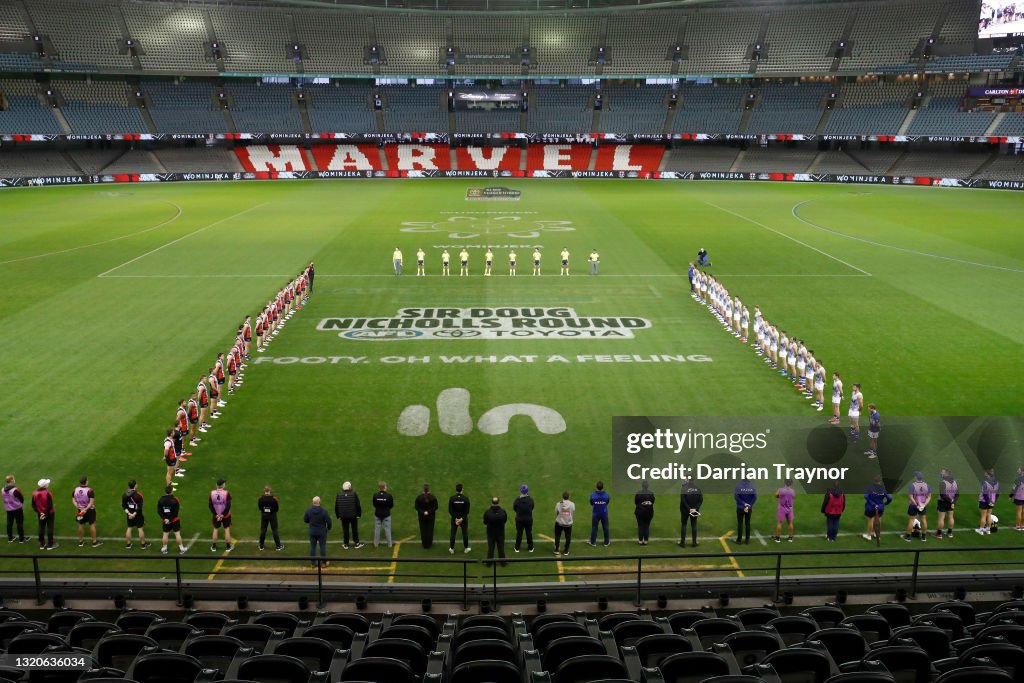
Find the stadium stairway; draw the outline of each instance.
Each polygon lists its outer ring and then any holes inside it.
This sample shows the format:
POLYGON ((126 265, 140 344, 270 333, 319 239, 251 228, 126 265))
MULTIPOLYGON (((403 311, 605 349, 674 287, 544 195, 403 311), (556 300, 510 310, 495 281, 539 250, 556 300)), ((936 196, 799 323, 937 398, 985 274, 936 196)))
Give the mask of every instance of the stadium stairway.
POLYGON ((897 135, 905 135, 908 129, 919 111, 918 109, 910 109, 907 113, 897 132, 897 135))
POLYGON ((999 112, 985 131, 983 135, 988 136, 994 135, 994 131, 996 131, 1006 116, 1006 112, 999 112))

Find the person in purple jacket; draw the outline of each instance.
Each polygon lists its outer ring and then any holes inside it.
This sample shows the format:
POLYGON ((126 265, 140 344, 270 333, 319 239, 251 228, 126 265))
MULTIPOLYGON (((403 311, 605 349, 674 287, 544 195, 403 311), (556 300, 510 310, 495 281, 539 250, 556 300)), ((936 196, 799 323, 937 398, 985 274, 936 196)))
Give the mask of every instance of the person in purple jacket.
POLYGON ((784 482, 784 487, 779 488, 775 494, 777 501, 777 521, 775 533, 772 540, 777 543, 781 542, 781 532, 784 521, 788 523, 788 542, 793 542, 794 538, 794 503, 795 493, 792 487, 793 479, 786 479, 784 482))
MULTIPOLYGON (((1012 496, 1016 511, 1016 531, 1024 531, 1024 467, 1019 467, 1017 471, 1017 476, 1014 485, 1012 496)), ((10 531, 8 533, 10 537, 10 531)))
POLYGON ((915 480, 910 485, 908 491, 909 504, 908 509, 908 519, 906 532, 903 536, 904 541, 911 542, 916 521, 920 526, 920 537, 922 541, 927 541, 927 526, 926 519, 927 507, 932 498, 930 486, 924 480, 923 472, 918 471, 914 473, 915 480))
POLYGON ((942 468, 940 472, 939 499, 937 505, 938 514, 936 536, 937 540, 943 538, 944 524, 948 522, 948 526, 945 530, 945 538, 953 538, 955 504, 959 497, 958 484, 948 468, 942 468))
POLYGON ((990 468, 985 471, 979 495, 980 525, 975 531, 981 535, 986 535, 990 533, 992 522, 992 511, 998 498, 999 492, 999 482, 996 480, 994 470, 990 468))
POLYGON ((4 508, 6 515, 6 524, 8 543, 18 542, 25 543, 28 539, 25 534, 24 527, 24 495, 16 485, 14 475, 7 475, 2 493, 4 508), (16 526, 18 534, 16 539, 13 533, 16 526))
POLYGON ((757 499, 757 491, 755 485, 745 477, 734 488, 734 499, 736 503, 737 533, 735 544, 745 543, 749 544, 752 509, 757 499))

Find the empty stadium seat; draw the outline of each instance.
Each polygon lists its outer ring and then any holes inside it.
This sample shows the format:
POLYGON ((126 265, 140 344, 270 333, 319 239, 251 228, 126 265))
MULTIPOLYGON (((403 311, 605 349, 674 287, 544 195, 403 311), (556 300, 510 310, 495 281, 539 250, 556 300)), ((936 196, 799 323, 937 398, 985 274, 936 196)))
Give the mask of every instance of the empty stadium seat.
POLYGON ((776 618, 765 624, 773 628, 787 645, 792 645, 806 640, 809 635, 819 629, 817 623, 810 617, 798 615, 790 615, 776 618))
POLYGON ((467 662, 488 660, 497 661, 507 661, 514 664, 518 658, 516 650, 511 643, 503 640, 492 639, 470 640, 452 652, 452 668, 467 662))
POLYGON ((595 681, 616 678, 629 678, 625 667, 619 659, 605 654, 593 654, 576 656, 562 662, 555 672, 555 680, 559 683, 591 683, 595 681))
POLYGON ((589 636, 589 633, 584 625, 574 621, 569 621, 565 622, 555 622, 546 624, 542 626, 533 633, 535 647, 543 653, 550 642, 558 638, 569 636, 589 636))
POLYGON ((466 616, 460 623, 459 628, 468 628, 478 626, 491 626, 508 631, 508 622, 500 616, 495 614, 477 614, 466 616))
POLYGON ((111 623, 92 620, 84 620, 73 625, 67 633, 66 639, 68 644, 73 647, 78 647, 92 650, 96 645, 100 639, 108 633, 120 631, 119 627, 111 623))
POLYGON ((887 672, 869 671, 857 671, 837 674, 827 679, 825 683, 896 683, 896 679, 887 672))
POLYGON ((330 643, 335 647, 341 649, 349 649, 355 635, 350 627, 339 624, 316 624, 305 629, 302 633, 303 636, 320 638, 330 643))
MULTIPOLYGON (((346 665, 342 673, 341 681, 351 682, 378 681, 387 681, 387 683, 414 683, 419 679, 407 662, 388 657, 363 657, 351 661, 346 665)), ((473 679, 462 679, 467 683, 473 679)))
POLYGON ((529 632, 535 635, 540 628, 549 623, 558 622, 576 622, 572 615, 561 613, 548 613, 536 616, 529 622, 528 627, 529 632))
POLYGON ((254 616, 251 621, 255 624, 267 625, 275 631, 283 632, 286 638, 292 636, 301 623, 299 618, 294 614, 283 612, 263 612, 254 616))
POLYGON ((781 616, 777 609, 765 607, 745 609, 738 611, 735 616, 747 629, 765 624, 775 618, 781 616))
POLYGON ((107 667, 112 667, 126 671, 142 651, 153 651, 159 648, 159 644, 153 639, 143 635, 119 632, 115 632, 106 635, 97 643, 94 653, 96 665, 107 667))
POLYGON ((210 635, 219 634, 224 628, 237 622, 226 615, 218 612, 195 612, 186 616, 183 621, 188 624, 210 635))
POLYGON ((822 683, 832 675, 839 673, 838 669, 827 653, 820 650, 806 647, 788 647, 768 654, 759 663, 770 665, 783 680, 800 680, 809 683, 822 683))
POLYGON ((740 673, 730 662, 718 654, 710 652, 687 652, 673 655, 662 660, 658 667, 666 683, 698 683, 714 676, 736 675, 740 673))
POLYGON ((603 655, 607 654, 605 647, 598 639, 588 636, 567 636, 555 639, 549 642, 542 654, 542 662, 545 670, 552 672, 556 671, 562 663, 572 658, 584 655, 603 655))
POLYGON ((916 646, 894 645, 887 645, 870 651, 864 661, 881 662, 899 683, 927 683, 933 676, 934 672, 931 659, 925 651, 916 646))
POLYGON ((52 613, 47 622, 47 632, 65 636, 74 625, 82 621, 91 621, 95 620, 93 616, 85 612, 70 610, 64 610, 52 613))
POLYGON ((39 654, 52 647, 63 648, 67 646, 66 641, 57 634, 34 631, 27 631, 15 636, 8 641, 6 650, 9 655, 34 655, 39 654))
POLYGON ((515 664, 507 661, 493 660, 481 660, 466 662, 456 666, 451 675, 450 683, 479 683, 483 681, 490 683, 522 683, 523 675, 515 664))
POLYGON ((946 611, 931 611, 927 613, 915 616, 912 620, 912 625, 930 624, 943 630, 947 635, 950 640, 956 640, 965 636, 965 626, 960 616, 952 612, 946 611))
POLYGON ((162 621, 153 623, 144 634, 157 641, 162 649, 178 651, 187 640, 202 635, 203 631, 183 622, 167 622, 162 621))
POLYGON ((415 642, 404 638, 378 638, 367 645, 363 651, 363 657, 370 658, 393 658, 406 663, 417 676, 421 676, 425 673, 428 659, 428 653, 422 646, 415 642))
POLYGON ((11 620, 0 623, 0 649, 6 649, 10 640, 21 633, 45 630, 45 626, 37 623, 21 620, 11 620))
POLYGON ((223 634, 237 638, 247 646, 252 648, 258 653, 262 653, 267 647, 271 639, 280 637, 281 633, 266 625, 260 624, 235 624, 224 629, 223 634))
POLYGON ((254 651, 249 648, 239 639, 224 635, 201 635, 191 639, 184 645, 183 652, 194 657, 201 662, 204 668, 213 669, 223 672, 228 672, 232 664, 241 652, 245 657, 254 651))
POLYGON ((329 671, 338 651, 331 643, 315 637, 299 636, 285 639, 276 645, 273 654, 289 656, 299 660, 311 671, 329 671))
POLYGON ((634 647, 643 667, 657 667, 664 658, 674 654, 695 651, 692 641, 678 634, 659 633, 641 637, 634 643, 634 647))
POLYGON ((990 660, 997 666, 1007 671, 1019 679, 1024 678, 1024 648, 1008 643, 986 643, 970 647, 958 654, 958 666, 967 666, 982 663, 986 660, 990 660))
POLYGON ((398 624, 387 627, 381 631, 380 637, 385 638, 395 638, 411 640, 416 643, 422 648, 424 652, 429 652, 433 650, 437 640, 436 634, 433 634, 425 627, 413 624, 398 624))
POLYGON ((191 656, 179 653, 163 652, 154 652, 140 655, 126 673, 126 677, 149 683, 193 683, 202 670, 202 666, 198 660, 191 656))
POLYGON ((618 623, 611 629, 614 640, 619 647, 628 646, 632 646, 640 638, 644 636, 663 633, 665 632, 660 624, 650 620, 635 619, 618 623))
POLYGON ((968 666, 951 670, 942 674, 936 679, 936 683, 1004 683, 1019 682, 1019 678, 1000 668, 985 666, 968 666))
POLYGON ((905 641, 911 641, 926 652, 933 661, 950 657, 950 646, 949 637, 946 632, 936 626, 928 625, 911 625, 894 630, 889 642, 895 644, 905 641))
MULTIPOLYGON (((429 615, 425 614, 403 614, 395 616, 392 622, 392 626, 400 626, 411 625, 420 627, 426 629, 433 641, 436 641, 441 632, 441 628, 436 619, 429 615)), ((483 616, 491 616, 489 615, 480 615, 483 616)))
POLYGON ((508 635, 506 630, 493 626, 472 626, 467 628, 462 628, 457 631, 453 637, 452 648, 456 650, 464 644, 474 640, 491 640, 495 639, 500 640, 508 640, 508 635))
POLYGON ((704 649, 708 649, 711 644, 719 642, 726 635, 743 630, 742 624, 737 620, 726 618, 712 618, 694 622, 691 627, 696 633, 704 649))
POLYGON ((720 642, 731 650, 736 660, 740 666, 749 666, 760 662, 767 655, 784 647, 784 643, 773 628, 771 631, 742 631, 726 635, 720 642))
POLYGON ((295 657, 278 654, 260 654, 243 660, 239 665, 238 674, 240 678, 253 680, 262 683, 306 683, 310 678, 311 671, 303 661, 295 657))
POLYGON ((351 629, 353 633, 367 633, 370 625, 369 621, 364 615, 353 613, 330 613, 317 618, 314 624, 338 624, 346 626, 351 629))
POLYGON ((864 658, 868 650, 868 645, 862 633, 853 627, 840 627, 819 629, 808 636, 807 641, 819 642, 828 651, 834 662, 838 665, 850 662, 857 662, 864 658))
POLYGON ((887 641, 891 635, 892 629, 887 620, 879 614, 868 614, 852 615, 845 618, 840 625, 845 625, 852 626, 861 632, 865 639, 869 644, 880 641, 887 641))

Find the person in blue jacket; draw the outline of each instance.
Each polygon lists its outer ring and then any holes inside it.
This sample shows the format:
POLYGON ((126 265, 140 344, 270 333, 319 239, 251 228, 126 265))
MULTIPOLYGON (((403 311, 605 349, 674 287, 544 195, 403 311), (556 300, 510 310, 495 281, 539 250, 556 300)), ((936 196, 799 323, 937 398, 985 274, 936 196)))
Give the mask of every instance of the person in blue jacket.
POLYGON ((893 498, 886 490, 880 475, 876 475, 872 483, 868 487, 864 493, 865 505, 865 516, 867 520, 867 532, 861 536, 866 540, 875 540, 876 544, 880 544, 881 520, 886 506, 892 502, 893 498))
POLYGON ((736 502, 737 531, 736 544, 745 543, 749 544, 752 509, 757 499, 757 491, 755 485, 745 477, 734 488, 734 498, 736 502))
POLYGON ((609 546, 610 542, 608 512, 608 505, 610 500, 610 496, 608 492, 604 490, 604 484, 601 480, 596 483, 596 490, 590 495, 590 504, 592 507, 592 527, 589 545, 596 546, 597 532, 599 523, 602 526, 604 538, 604 546, 609 546))

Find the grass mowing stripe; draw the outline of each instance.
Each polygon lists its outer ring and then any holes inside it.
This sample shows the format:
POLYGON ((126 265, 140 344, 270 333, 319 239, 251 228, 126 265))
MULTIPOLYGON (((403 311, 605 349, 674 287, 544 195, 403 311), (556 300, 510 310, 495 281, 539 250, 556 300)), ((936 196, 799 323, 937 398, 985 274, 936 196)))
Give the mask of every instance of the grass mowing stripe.
POLYGON ((193 236, 227 221, 272 203, 268 201, 247 208, 195 230, 133 258, 110 269, 101 273, 97 276, 102 278, 115 271, 181 241, 189 237, 193 236))
POLYGON ((799 214, 798 209, 818 199, 810 199, 795 204, 791 210, 792 215, 802 222, 816 229, 841 237, 879 247, 899 251, 906 253, 979 267, 1019 273, 1024 273, 1024 269, 1018 269, 1002 266, 960 259, 943 255, 930 253, 884 243, 859 237, 828 228, 806 219, 799 214))
POLYGON ((771 232, 788 239, 823 255, 844 265, 861 273, 866 276, 872 275, 864 270, 826 252, 810 245, 796 238, 786 234, 754 219, 744 216, 733 211, 710 202, 705 202, 706 204, 763 228, 771 232))
POLYGON ((114 242, 147 233, 157 229, 174 221, 182 215, 182 208, 172 202, 165 202, 176 209, 175 215, 168 219, 150 227, 128 234, 105 240, 70 248, 24 257, 4 261, 0 261, 0 266, 15 263, 43 258, 51 256, 73 252, 114 242))

